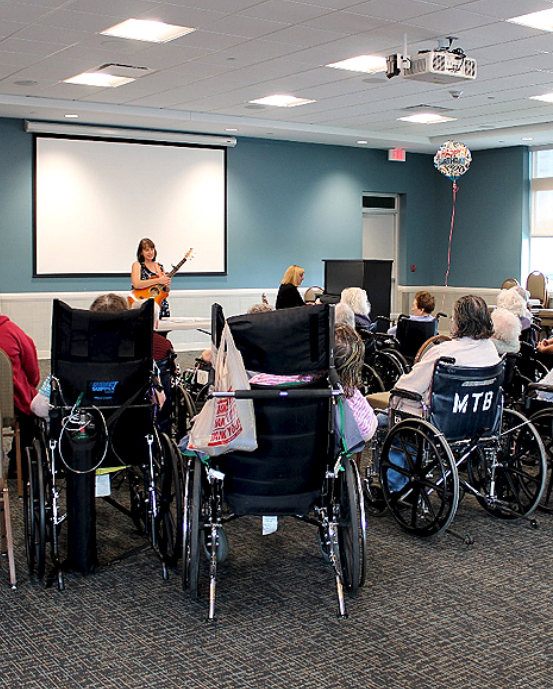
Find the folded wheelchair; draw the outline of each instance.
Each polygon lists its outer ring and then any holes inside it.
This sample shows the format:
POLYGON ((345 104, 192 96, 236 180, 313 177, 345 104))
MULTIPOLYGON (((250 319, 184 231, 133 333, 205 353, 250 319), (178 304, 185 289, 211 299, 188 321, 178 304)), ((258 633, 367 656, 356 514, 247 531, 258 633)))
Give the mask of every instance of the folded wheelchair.
POLYGON ((137 527, 144 532, 161 560, 163 576, 168 577, 168 567, 177 563, 182 542, 182 476, 179 453, 171 438, 158 432, 156 419, 158 410, 152 355, 153 301, 147 300, 141 309, 115 313, 96 312, 74 309, 56 299, 53 308, 50 415, 41 437, 26 449, 26 475, 24 487, 24 527, 29 570, 40 578, 44 577, 48 548, 53 566, 48 582, 57 578, 59 588, 64 589, 64 571, 71 570, 87 574, 97 566, 96 531, 96 494, 129 516, 137 527))
MULTIPOLYGON (((292 516, 315 526, 323 559, 332 567, 337 590, 339 614, 346 617, 344 589, 353 596, 364 582, 366 532, 362 486, 355 461, 341 443, 336 450, 337 438, 335 414, 346 407, 334 367, 333 354, 334 330, 334 306, 317 305, 232 317, 227 322, 247 370, 284 376, 313 375, 313 380, 307 383, 289 382, 276 386, 251 385, 253 389, 211 393, 214 401, 227 398, 253 399, 258 447, 254 452, 232 452, 216 457, 189 456, 184 472, 184 501, 183 582, 193 599, 197 599, 202 575, 201 561, 203 552, 207 553, 209 589, 209 620, 214 620, 217 565, 229 552, 225 526, 242 515, 292 516)), ((216 345, 221 332, 222 312, 216 304, 213 310, 213 331, 216 345)))
POLYGON ((538 523, 530 516, 540 502, 546 479, 546 461, 543 443, 534 425, 518 411, 503 408, 502 393, 503 361, 494 366, 479 368, 454 366, 454 360, 442 358, 435 365, 429 406, 425 406, 420 395, 404 390, 393 390, 390 398, 389 427, 378 432, 372 446, 372 457, 366 470, 365 487, 369 512, 376 513, 386 505, 400 526, 406 531, 419 536, 434 536, 448 529, 455 515, 460 497, 465 493, 474 496, 480 505, 494 517, 505 519, 525 518, 535 527, 538 523), (415 416, 405 411, 407 407, 420 409, 422 416, 415 416))

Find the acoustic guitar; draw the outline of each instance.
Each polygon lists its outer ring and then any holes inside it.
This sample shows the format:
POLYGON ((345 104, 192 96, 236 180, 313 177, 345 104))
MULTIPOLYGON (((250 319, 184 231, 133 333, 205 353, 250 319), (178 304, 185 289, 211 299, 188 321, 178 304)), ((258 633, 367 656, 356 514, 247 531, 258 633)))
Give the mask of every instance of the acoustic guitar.
MULTIPOLYGON (((167 297, 168 291, 164 285, 160 284, 141 289, 133 289, 128 297, 129 306, 132 306, 133 302, 152 298, 160 307, 162 301, 167 297)), ((172 278, 185 263, 193 258, 194 253, 194 249, 191 248, 177 265, 173 267, 171 271, 165 274, 169 277, 172 278)))

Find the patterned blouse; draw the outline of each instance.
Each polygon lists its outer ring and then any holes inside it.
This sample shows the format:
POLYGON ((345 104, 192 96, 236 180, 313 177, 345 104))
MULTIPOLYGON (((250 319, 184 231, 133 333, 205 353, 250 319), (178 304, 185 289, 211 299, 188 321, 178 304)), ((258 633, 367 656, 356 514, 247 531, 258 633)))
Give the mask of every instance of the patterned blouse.
MULTIPOLYGON (((147 280, 151 279, 155 277, 159 277, 159 274, 155 272, 149 270, 144 263, 140 263, 141 270, 140 271, 140 280, 147 280)), ((165 297, 161 302, 160 309, 160 318, 166 318, 170 317, 170 310, 168 301, 165 297)), ((164 271, 162 264, 157 263, 161 271, 164 271)))

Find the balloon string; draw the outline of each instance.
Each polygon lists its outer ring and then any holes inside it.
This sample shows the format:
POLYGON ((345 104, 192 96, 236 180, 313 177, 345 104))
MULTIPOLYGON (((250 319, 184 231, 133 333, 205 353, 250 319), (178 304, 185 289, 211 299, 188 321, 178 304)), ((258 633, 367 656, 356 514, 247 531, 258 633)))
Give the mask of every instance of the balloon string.
MULTIPOLYGON (((457 184, 453 181, 453 200, 451 221, 450 228, 448 244, 447 263, 447 268, 445 276, 445 288, 449 287, 448 286, 448 280, 450 271, 451 263, 451 257, 452 237, 455 219, 456 199, 458 188, 457 184)), ((444 303, 446 294, 444 290, 442 301, 442 311, 444 303)))

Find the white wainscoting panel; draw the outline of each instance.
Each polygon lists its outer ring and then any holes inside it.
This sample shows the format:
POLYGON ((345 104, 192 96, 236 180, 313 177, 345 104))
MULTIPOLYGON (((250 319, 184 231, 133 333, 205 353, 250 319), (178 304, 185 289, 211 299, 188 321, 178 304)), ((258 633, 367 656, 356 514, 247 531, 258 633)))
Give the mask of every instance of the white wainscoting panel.
MULTIPOLYGON (((37 348, 39 359, 50 359, 52 304, 54 299, 59 298, 74 308, 87 309, 97 296, 106 292, 84 292, 42 293, 0 293, 0 311, 23 329, 34 341, 37 348)), ((245 313, 250 306, 261 301, 261 296, 264 291, 270 303, 275 304, 277 289, 227 289, 223 290, 172 290, 170 300, 172 316, 179 316, 210 318, 212 303, 219 303, 223 308, 226 316, 230 316, 245 313)), ((210 345, 209 335, 195 330, 170 332, 169 337, 176 351, 191 351, 202 350, 210 345)), ((117 292, 126 298, 127 293, 117 292)))

